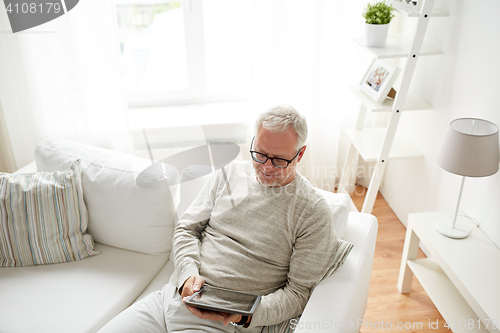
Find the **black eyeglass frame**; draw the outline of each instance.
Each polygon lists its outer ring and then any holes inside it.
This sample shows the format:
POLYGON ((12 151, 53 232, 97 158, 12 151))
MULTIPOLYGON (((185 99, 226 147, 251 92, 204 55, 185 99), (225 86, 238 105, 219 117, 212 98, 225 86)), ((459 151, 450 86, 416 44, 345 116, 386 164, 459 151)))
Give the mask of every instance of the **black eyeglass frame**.
POLYGON ((290 164, 299 154, 303 147, 300 148, 293 158, 289 160, 282 158, 277 158, 275 157, 273 158, 266 155, 257 151, 252 150, 253 144, 255 137, 254 135, 250 148, 250 154, 253 160, 259 163, 264 164, 270 159, 274 167, 282 169, 286 169, 290 164), (286 167, 278 166, 274 163, 274 160, 279 160, 286 161, 287 163, 286 167), (263 161, 258 160, 254 157, 254 153, 259 154, 265 157, 267 158, 263 161))

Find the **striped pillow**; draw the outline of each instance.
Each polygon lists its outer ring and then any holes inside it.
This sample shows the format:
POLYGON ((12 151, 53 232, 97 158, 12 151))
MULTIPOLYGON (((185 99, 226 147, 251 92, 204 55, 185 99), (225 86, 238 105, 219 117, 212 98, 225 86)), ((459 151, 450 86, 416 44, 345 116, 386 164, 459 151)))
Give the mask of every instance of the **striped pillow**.
POLYGON ((328 277, 332 275, 337 269, 341 267, 350 253, 354 245, 350 243, 341 239, 338 239, 338 243, 332 259, 332 263, 328 270, 323 278, 323 279, 328 277))
MULTIPOLYGON (((328 270, 323 278, 324 279, 332 275, 336 270, 342 266, 354 245, 341 239, 338 239, 338 243, 332 259, 332 263, 328 270)), ((293 333, 297 326, 301 316, 270 326, 263 327, 262 333, 293 333)))
POLYGON ((93 239, 86 231, 88 223, 87 209, 83 197, 81 178, 81 169, 79 161, 75 161, 70 169, 63 172, 14 174, 0 173, 0 267, 16 267, 58 263, 75 261, 99 254, 93 247, 93 239))

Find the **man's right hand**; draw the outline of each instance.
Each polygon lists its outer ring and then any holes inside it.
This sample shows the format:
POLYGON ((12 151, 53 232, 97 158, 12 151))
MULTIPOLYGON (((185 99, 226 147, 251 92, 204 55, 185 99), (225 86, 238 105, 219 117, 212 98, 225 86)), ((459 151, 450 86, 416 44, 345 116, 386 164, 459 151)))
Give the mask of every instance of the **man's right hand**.
MULTIPOLYGON (((225 327, 231 322, 239 322, 242 317, 241 315, 225 313, 214 311, 197 309, 196 307, 187 306, 188 310, 196 316, 202 319, 208 319, 216 321, 222 321, 225 327)), ((185 301, 185 299, 201 289, 204 285, 205 281, 202 277, 194 275, 188 278, 184 283, 182 287, 181 294, 183 301, 185 301)))
POLYGON ((193 275, 186 280, 183 285, 181 294, 182 298, 193 295, 194 293, 198 291, 204 286, 205 280, 200 276, 193 275))

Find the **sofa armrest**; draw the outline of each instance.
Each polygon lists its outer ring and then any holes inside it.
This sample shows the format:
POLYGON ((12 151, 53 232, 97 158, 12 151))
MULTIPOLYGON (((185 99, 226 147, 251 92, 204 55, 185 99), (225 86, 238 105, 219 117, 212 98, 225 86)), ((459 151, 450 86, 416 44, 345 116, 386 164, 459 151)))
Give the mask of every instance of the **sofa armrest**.
POLYGON ((367 303, 369 287, 378 228, 378 221, 373 215, 361 213, 350 213, 346 235, 343 239, 353 244, 353 248, 343 265, 331 276, 320 282, 313 292, 299 322, 295 323, 296 333, 307 332, 359 332, 362 326, 367 303))

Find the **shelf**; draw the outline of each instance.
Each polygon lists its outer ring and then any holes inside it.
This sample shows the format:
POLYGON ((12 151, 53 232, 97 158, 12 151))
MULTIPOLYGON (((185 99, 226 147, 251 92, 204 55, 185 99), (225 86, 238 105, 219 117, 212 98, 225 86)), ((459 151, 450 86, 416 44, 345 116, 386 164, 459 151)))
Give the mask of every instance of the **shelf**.
MULTIPOLYGON (((354 85, 349 87, 364 106, 365 105, 367 109, 371 110, 373 112, 387 112, 391 111, 394 101, 393 99, 388 98, 382 103, 378 103, 376 102, 362 91, 359 85, 354 85)), ((432 110, 432 105, 411 91, 409 91, 405 100, 404 106, 401 111, 417 111, 432 110)))
MULTIPOLYGON (((393 5, 395 11, 405 16, 410 17, 419 17, 420 13, 420 10, 416 9, 410 8, 400 3, 393 1, 389 1, 391 2, 389 3, 393 5)), ((449 16, 449 13, 443 10, 437 8, 433 8, 431 12, 430 17, 445 17, 449 16)))
MULTIPOLYGON (((346 130, 346 133, 360 155, 365 161, 370 162, 377 161, 379 155, 381 150, 383 141, 386 133, 386 128, 368 128, 363 130, 351 129, 346 130)), ((423 157, 423 154, 401 134, 396 133, 389 155, 389 159, 415 158, 419 158, 423 157)))
MULTIPOLYGON (((435 227, 436 222, 445 219, 450 219, 452 212, 435 212, 427 213, 409 214, 408 225, 414 230, 420 241, 427 248, 429 253, 435 260, 460 292, 469 305, 479 317, 498 321, 500 317, 500 288, 498 282, 500 278, 500 266, 492 263, 500 263, 500 249, 488 236, 469 219, 459 216, 456 224, 467 226, 470 230, 470 234, 467 238, 458 240, 445 237, 438 232, 435 227)), ((489 331, 500 332, 500 330, 493 330, 489 331)))
MULTIPOLYGON (((468 320, 473 320, 475 327, 474 332, 490 332, 482 325, 479 329, 479 318, 461 294, 441 268, 438 263, 431 259, 421 259, 409 260, 406 262, 445 320, 447 321, 454 332, 472 332, 467 328, 468 320)), ((440 328, 445 323, 441 323, 440 328)))
MULTIPOLYGON (((413 37, 405 35, 389 35, 387 38, 386 46, 382 48, 369 47, 365 45, 365 37, 358 37, 354 38, 354 41, 378 59, 403 58, 407 58, 410 50, 413 37)), ((435 47, 430 44, 423 42, 422 46, 420 50, 420 56, 424 56, 439 55, 444 52, 436 47, 435 47)))

